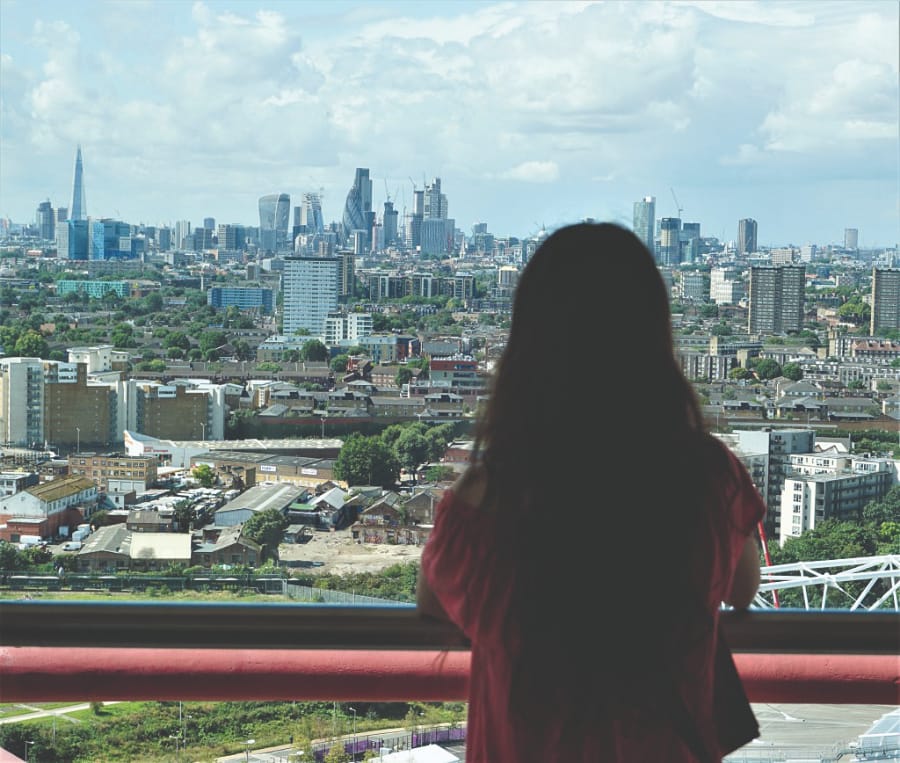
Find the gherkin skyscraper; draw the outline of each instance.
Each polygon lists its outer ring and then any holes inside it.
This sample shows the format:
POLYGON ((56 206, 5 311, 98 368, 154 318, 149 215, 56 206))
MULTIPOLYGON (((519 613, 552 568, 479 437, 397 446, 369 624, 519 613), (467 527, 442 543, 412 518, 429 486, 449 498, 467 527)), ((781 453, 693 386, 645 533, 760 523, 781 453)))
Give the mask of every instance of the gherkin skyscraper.
POLYGON ((69 215, 69 219, 75 221, 83 221, 87 219, 83 172, 83 166, 81 146, 78 144, 75 164, 73 190, 72 202, 69 215))

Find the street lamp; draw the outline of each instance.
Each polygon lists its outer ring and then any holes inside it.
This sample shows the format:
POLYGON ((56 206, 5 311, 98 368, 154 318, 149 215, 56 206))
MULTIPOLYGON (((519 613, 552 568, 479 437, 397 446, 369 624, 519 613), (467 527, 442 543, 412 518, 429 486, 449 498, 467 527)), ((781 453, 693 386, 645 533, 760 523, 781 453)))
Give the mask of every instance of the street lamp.
POLYGON ((202 422, 201 421, 200 425, 202 429, 202 440, 205 441, 206 437, 205 439, 206 424, 202 422))
POLYGON ((76 435, 77 439, 76 443, 76 449, 77 453, 80 453, 80 427, 76 426, 76 435))
POLYGON ((326 420, 325 416, 321 416, 320 418, 321 424, 321 438, 324 439, 325 437, 325 420, 326 420))
POLYGON ((33 745, 36 743, 33 741, 27 740, 24 742, 25 748, 25 763, 28 763, 29 759, 29 745, 33 745))
POLYGON ((255 745, 255 739, 249 739, 244 742, 244 743, 247 747, 246 754, 246 761, 249 763, 249 752, 250 748, 254 743, 255 745))
POLYGON ((356 709, 352 707, 348 707, 348 710, 353 713, 353 755, 355 760, 357 741, 357 713, 356 709))

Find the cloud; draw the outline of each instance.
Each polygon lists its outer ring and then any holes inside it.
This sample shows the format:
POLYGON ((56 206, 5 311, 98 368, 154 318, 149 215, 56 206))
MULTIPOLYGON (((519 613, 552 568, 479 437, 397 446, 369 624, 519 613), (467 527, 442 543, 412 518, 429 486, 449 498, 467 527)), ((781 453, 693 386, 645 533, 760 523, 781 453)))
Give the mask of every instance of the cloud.
POLYGON ((556 181, 559 177, 559 168, 556 162, 552 161, 526 161, 504 172, 500 173, 498 177, 509 180, 517 180, 532 183, 546 183, 556 181))

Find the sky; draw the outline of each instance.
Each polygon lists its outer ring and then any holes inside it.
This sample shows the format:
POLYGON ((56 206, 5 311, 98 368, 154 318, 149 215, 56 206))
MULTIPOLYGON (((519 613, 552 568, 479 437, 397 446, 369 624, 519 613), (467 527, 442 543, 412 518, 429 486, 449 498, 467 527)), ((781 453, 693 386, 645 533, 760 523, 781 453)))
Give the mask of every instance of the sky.
POLYGON ((900 239, 900 8, 899 0, 792 0, 545 2, 234 0, 230 2, 166 0, 0 0, 0 215, 18 223, 33 222, 39 202, 70 207, 76 148, 82 146, 88 215, 151 225, 173 225, 176 221, 259 224, 258 198, 269 193, 289 193, 294 207, 305 192, 321 192, 325 221, 338 220, 357 167, 369 167, 378 218, 388 197, 401 215, 412 208, 413 191, 438 176, 457 227, 467 233, 480 221, 496 236, 527 236, 586 218, 632 224, 633 202, 654 195, 657 215, 701 223, 701 235, 735 240, 739 218, 756 219, 760 246, 841 244, 845 228, 858 228, 860 248, 895 247, 900 239))

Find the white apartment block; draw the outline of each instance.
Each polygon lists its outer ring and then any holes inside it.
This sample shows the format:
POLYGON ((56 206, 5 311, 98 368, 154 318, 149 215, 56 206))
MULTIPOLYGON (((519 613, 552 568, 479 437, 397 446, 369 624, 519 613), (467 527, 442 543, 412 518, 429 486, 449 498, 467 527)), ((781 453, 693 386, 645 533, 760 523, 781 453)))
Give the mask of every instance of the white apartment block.
POLYGON ((736 268, 714 267, 710 272, 710 300, 718 305, 737 305, 744 296, 745 292, 743 281, 740 270, 736 268))
POLYGON ((872 501, 881 499, 897 482, 897 472, 891 459, 853 456, 838 451, 803 454, 793 454, 788 457, 786 477, 781 492, 779 512, 780 518, 778 535, 781 546, 789 537, 796 537, 830 518, 856 520, 865 506, 872 501))
POLYGON ((283 332, 289 336, 300 330, 306 330, 312 338, 324 339, 327 316, 337 310, 339 294, 341 261, 338 257, 285 257, 284 262, 283 283, 283 332))
POLYGON ((373 314, 367 313, 344 313, 336 311, 328 314, 325 323, 325 334, 324 343, 329 346, 334 346, 345 340, 355 340, 372 335, 374 328, 373 314))

